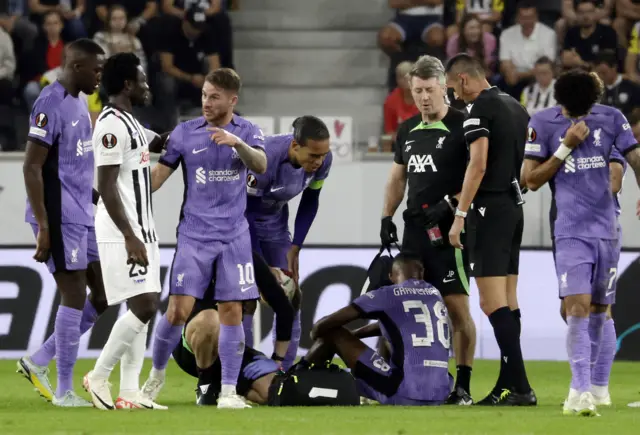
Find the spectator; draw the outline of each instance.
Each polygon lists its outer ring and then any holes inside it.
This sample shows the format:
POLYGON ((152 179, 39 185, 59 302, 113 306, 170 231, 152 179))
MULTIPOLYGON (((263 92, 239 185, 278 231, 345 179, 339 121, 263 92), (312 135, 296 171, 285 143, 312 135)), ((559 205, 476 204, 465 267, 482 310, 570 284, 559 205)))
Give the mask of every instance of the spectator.
POLYGON ((535 82, 524 89, 521 96, 521 103, 527 110, 531 116, 537 112, 556 105, 556 101, 554 95, 554 86, 555 82, 554 75, 554 62, 546 56, 537 60, 535 64, 534 71, 535 82))
POLYGON ((388 0, 389 7, 396 10, 396 17, 381 29, 378 35, 379 47, 390 56, 403 50, 403 45, 410 44, 423 43, 430 47, 444 49, 445 34, 442 22, 444 9, 443 4, 444 0, 388 0))
POLYGON ((638 74, 639 59, 638 56, 640 53, 640 21, 634 25, 631 35, 624 65, 624 70, 627 77, 635 82, 640 84, 640 74, 638 74))
POLYGON ((465 52, 471 56, 476 58, 486 67, 488 77, 492 75, 490 72, 494 70, 496 62, 496 55, 497 41, 494 35, 486 31, 484 31, 480 20, 474 15, 466 15, 462 20, 460 24, 462 32, 454 35, 448 40, 446 52, 448 59, 459 53, 465 52))
POLYGON ((627 45, 627 37, 633 25, 636 21, 640 21, 640 2, 637 0, 616 0, 615 8, 616 10, 616 17, 613 23, 613 27, 615 30, 621 44, 625 46, 627 45))
POLYGON ((50 70, 57 68, 61 65, 64 46, 62 38, 63 22, 60 13, 52 11, 45 14, 43 26, 44 31, 35 42, 33 51, 29 56, 31 60, 25 67, 24 75, 26 80, 26 85, 24 89, 23 94, 28 110, 30 111, 41 90, 40 80, 43 74, 50 70))
POLYGON ((64 20, 64 28, 65 30, 64 39, 70 41, 87 36, 87 32, 82 19, 85 9, 86 0, 29 0, 29 8, 31 13, 39 24, 44 22, 44 17, 51 12, 57 12, 64 20))
POLYGON ((500 69, 505 83, 504 90, 513 96, 518 98, 526 85, 533 79, 535 62, 544 55, 554 61, 556 56, 556 35, 552 29, 538 21, 535 0, 523 0, 518 4, 517 15, 517 23, 503 31, 500 37, 500 69))
POLYGON ((597 18, 596 0, 579 0, 576 10, 577 21, 577 25, 568 29, 563 46, 562 63, 564 68, 571 68, 583 66, 589 67, 595 59, 596 55, 602 50, 608 49, 616 51, 618 47, 618 44, 616 32, 610 26, 598 23, 597 18))
POLYGON ((26 13, 26 0, 10 0, 0 3, 0 27, 10 34, 18 42, 21 52, 28 52, 33 48, 33 44, 38 34, 38 27, 27 18, 26 13))
MULTIPOLYGON (((411 62, 404 61, 400 63, 396 68, 396 81, 398 85, 386 98, 384 104, 384 131, 386 135, 392 135, 392 140, 395 140, 395 135, 400 123, 420 113, 413 100, 410 87, 410 83, 407 77, 413 66, 411 62)), ((383 144, 383 149, 390 149, 391 142, 388 144, 383 144)))
POLYGON ((177 99, 187 99, 197 104, 200 100, 202 87, 204 83, 204 74, 209 71, 220 67, 219 58, 211 38, 207 31, 206 17, 202 6, 193 6, 181 20, 173 16, 164 16, 163 29, 163 35, 159 43, 159 51, 162 70, 158 80, 159 92, 156 93, 158 109, 168 117, 166 126, 175 125, 177 118, 177 99))
POLYGON ((611 50, 602 50, 596 57, 594 64, 595 71, 603 82, 605 86, 605 91, 602 100, 603 104, 617 108, 626 116, 640 116, 640 86, 632 81, 625 78, 618 72, 618 60, 616 52, 611 50))
MULTIPOLYGON (((555 27, 558 37, 558 42, 561 46, 564 42, 564 38, 568 27, 572 27, 577 25, 578 21, 575 4, 579 2, 579 0, 562 0, 562 17, 556 22, 555 27)), ((605 25, 611 25, 611 18, 614 0, 600 0, 596 6, 596 11, 593 18, 598 22, 605 25)))
POLYGON ((462 24, 463 19, 469 15, 476 15, 482 26, 482 32, 493 33, 495 28, 502 22, 505 0, 456 0, 456 25, 447 29, 448 40, 460 31, 459 30, 465 28, 462 24))
POLYGON ((94 39, 103 49, 108 57, 118 53, 129 52, 136 54, 140 60, 142 66, 146 72, 147 66, 145 54, 140 41, 137 37, 126 31, 128 23, 127 13, 125 8, 120 5, 112 5, 109 10, 107 30, 103 31, 99 31, 94 35, 94 39))
POLYGON ((210 28, 210 33, 218 47, 218 52, 220 59, 221 67, 233 68, 232 33, 231 22, 223 4, 223 0, 162 0, 162 10, 164 14, 172 15, 177 17, 183 19, 186 13, 191 7, 199 5, 200 7, 205 8, 205 14, 207 17, 207 23, 210 28))
MULTIPOLYGON (((158 10, 158 5, 156 0, 94 0, 95 10, 97 16, 102 25, 102 29, 108 28, 109 18, 109 11, 112 6, 117 5, 124 7, 126 14, 129 18, 126 29, 132 36, 137 36, 141 42, 148 59, 156 47, 155 40, 162 36, 154 32, 153 19, 157 16, 158 10)), ((159 29, 157 33, 162 32, 159 29)))
POLYGON ((11 105, 14 95, 14 90, 13 81, 16 68, 16 61, 13 43, 10 35, 4 30, 0 28, 0 105, 11 105))

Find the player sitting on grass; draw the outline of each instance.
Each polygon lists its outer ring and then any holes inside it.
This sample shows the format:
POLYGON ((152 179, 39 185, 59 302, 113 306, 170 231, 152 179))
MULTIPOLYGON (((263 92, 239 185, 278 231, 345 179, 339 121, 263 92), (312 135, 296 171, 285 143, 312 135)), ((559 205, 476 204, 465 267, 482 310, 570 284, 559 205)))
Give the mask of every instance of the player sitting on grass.
POLYGON ((356 379, 360 395, 387 405, 419 406, 444 404, 452 387, 452 379, 448 372, 448 360, 450 345, 450 332, 447 320, 447 311, 440 292, 430 284, 422 280, 424 270, 419 258, 406 254, 400 254, 394 258, 390 280, 396 283, 362 295, 346 307, 322 319, 314 325, 311 336, 316 341, 305 358, 310 363, 321 363, 332 358, 337 353, 351 370, 356 379), (364 344, 360 338, 384 335, 391 344, 392 350, 390 360, 386 360, 364 344), (358 318, 379 320, 352 333, 343 326, 358 318))
MULTIPOLYGON (((187 320, 182 332, 182 339, 172 352, 175 361, 182 370, 194 377, 198 378, 198 386, 196 393, 198 405, 216 405, 221 386, 221 365, 218 356, 218 342, 220 323, 216 304, 209 299, 204 300, 197 300, 191 314, 187 320), (197 367, 209 367, 205 377, 197 367)), ((267 404, 269 387, 279 368, 278 364, 260 352, 250 347, 245 346, 239 375, 237 381, 237 394, 257 404, 267 404)))

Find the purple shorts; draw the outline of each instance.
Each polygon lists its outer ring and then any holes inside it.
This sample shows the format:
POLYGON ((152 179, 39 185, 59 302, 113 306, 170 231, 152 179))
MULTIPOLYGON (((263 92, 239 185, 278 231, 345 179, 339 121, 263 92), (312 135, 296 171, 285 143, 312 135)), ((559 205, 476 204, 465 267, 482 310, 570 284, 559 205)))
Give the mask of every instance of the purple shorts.
POLYGON ((279 268, 283 270, 288 270, 288 266, 287 255, 292 245, 290 241, 259 241, 259 251, 269 266, 279 268))
POLYGON ((259 294, 255 282, 250 235, 248 230, 231 242, 227 243, 217 242, 202 242, 181 234, 178 235, 177 248, 174 257, 171 271, 170 294, 191 296, 197 299, 203 298, 213 279, 215 279, 213 299, 217 301, 237 301, 259 299, 259 294))
POLYGON ((359 358, 352 373, 356 379, 356 384, 360 395, 378 402, 382 405, 413 406, 431 406, 444 404, 444 400, 440 401, 425 401, 412 399, 396 394, 404 378, 403 372, 392 363, 387 361, 372 349, 367 349, 359 358))
POLYGON ((587 294, 591 295, 593 303, 607 305, 615 303, 617 270, 620 253, 620 239, 609 240, 605 239, 596 239, 563 237, 555 239, 555 249, 556 271, 558 277, 560 297, 587 294))
MULTIPOLYGON (((51 227, 49 231, 50 233, 50 256, 46 263, 49 270, 52 274, 57 272, 66 271, 86 270, 89 263, 100 261, 96 240, 95 229, 96 228, 78 224, 62 224, 58 227, 51 227)), ((38 225, 34 224, 30 224, 37 239, 38 225)))

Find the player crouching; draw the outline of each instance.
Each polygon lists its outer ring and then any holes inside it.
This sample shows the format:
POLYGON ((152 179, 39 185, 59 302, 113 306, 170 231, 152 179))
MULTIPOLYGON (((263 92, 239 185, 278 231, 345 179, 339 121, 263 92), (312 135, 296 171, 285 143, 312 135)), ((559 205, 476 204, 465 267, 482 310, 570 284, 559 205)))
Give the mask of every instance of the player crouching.
POLYGON ((348 306, 320 320, 313 328, 311 336, 316 341, 305 358, 309 363, 321 363, 332 358, 337 353, 351 370, 357 381, 358 390, 360 395, 384 405, 423 406, 444 404, 452 388, 452 378, 448 372, 448 361, 450 345, 450 333, 447 321, 447 311, 439 291, 433 286, 422 280, 424 270, 420 259, 406 254, 400 254, 394 258, 391 275, 392 284, 360 296, 348 306), (391 357, 388 361, 366 346, 359 338, 382 335, 388 340, 392 348, 391 357), (352 333, 343 326, 358 318, 379 320, 352 333))
MULTIPOLYGON (((193 310, 182 331, 182 340, 175 348, 172 354, 179 367, 185 372, 198 379, 198 385, 196 391, 196 404, 201 405, 216 405, 218 396, 221 390, 221 365, 218 356, 218 341, 220 322, 215 303, 205 300, 197 300, 193 310), (209 367, 203 371, 197 367, 209 367)), ((250 401, 259 404, 267 404, 269 388, 280 366, 260 352, 250 347, 245 346, 239 375, 237 381, 237 394, 250 401)))

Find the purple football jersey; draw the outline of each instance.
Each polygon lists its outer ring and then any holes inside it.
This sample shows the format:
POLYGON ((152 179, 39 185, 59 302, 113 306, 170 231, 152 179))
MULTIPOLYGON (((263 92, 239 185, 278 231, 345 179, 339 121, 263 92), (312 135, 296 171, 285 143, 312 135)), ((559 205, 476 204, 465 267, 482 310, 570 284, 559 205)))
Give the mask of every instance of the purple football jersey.
POLYGON ((399 285, 387 286, 367 293, 354 300, 352 304, 364 317, 379 320, 383 336, 389 340, 392 348, 391 361, 394 366, 402 369, 404 376, 396 395, 416 400, 441 400, 444 388, 447 392, 449 388, 448 363, 451 336, 447 318, 447 310, 440 293, 436 288, 424 281, 411 279, 399 285))
MULTIPOLYGON (((248 229, 248 224, 245 217, 247 169, 234 148, 224 145, 219 145, 212 141, 210 127, 203 116, 180 124, 170 133, 166 152, 159 161, 169 167, 175 169, 182 163, 185 186, 185 192, 178 232, 199 241, 214 241, 229 242, 248 229)), ((222 128, 238 137, 251 147, 264 149, 264 138, 259 128, 241 117, 234 115, 232 121, 222 128)))
POLYGON ((306 173, 302 167, 295 168, 289 160, 288 150, 293 140, 293 134, 283 134, 279 135, 269 136, 265 139, 265 149, 268 159, 267 171, 263 174, 257 174, 250 172, 247 178, 247 192, 249 196, 260 197, 260 202, 250 202, 247 212, 252 214, 253 229, 258 240, 290 240, 288 228, 288 202, 307 188, 321 188, 323 180, 328 177, 332 162, 332 154, 329 152, 318 170, 313 173, 306 173))
MULTIPOLYGON (((607 239, 614 239, 618 238, 614 199, 611 193, 609 163, 614 146, 623 155, 638 145, 625 116, 615 108, 597 104, 587 116, 583 118, 590 130, 588 138, 574 149, 561 168, 549 182, 557 208, 554 232, 555 237, 581 237, 607 239)), ((525 158, 544 161, 551 157, 561 144, 567 130, 571 125, 571 121, 562 115, 561 107, 554 107, 537 113, 531 119, 525 153, 525 158)))
MULTIPOLYGON (((57 80, 42 90, 34 105, 29 122, 28 140, 48 148, 48 154, 42 169, 42 174, 44 185, 44 202, 50 221, 77 224, 94 227, 92 192, 94 177, 94 159, 92 143, 92 129, 87 104, 83 99, 71 96, 57 80)), ((30 223, 37 223, 28 200, 24 219, 30 223)))

